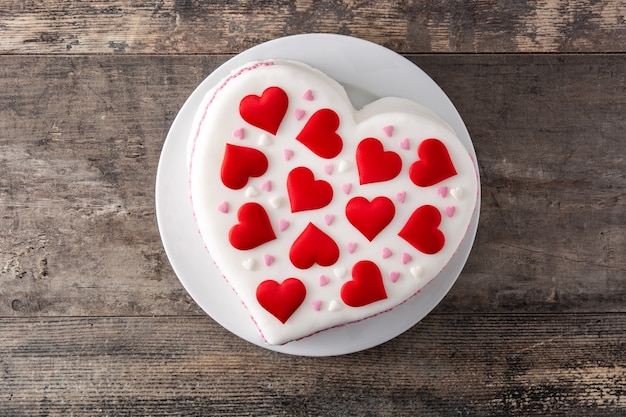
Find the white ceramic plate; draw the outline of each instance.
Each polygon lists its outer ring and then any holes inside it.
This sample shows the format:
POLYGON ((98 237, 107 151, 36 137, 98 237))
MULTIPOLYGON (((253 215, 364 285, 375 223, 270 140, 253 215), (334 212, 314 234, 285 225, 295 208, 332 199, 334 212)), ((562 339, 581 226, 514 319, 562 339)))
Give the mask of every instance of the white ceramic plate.
POLYGON ((222 277, 205 248, 196 228, 188 195, 188 184, 186 160, 186 146, 195 111, 205 93, 234 69, 250 61, 266 59, 288 59, 301 61, 319 69, 344 85, 355 107, 359 108, 380 97, 393 96, 409 98, 432 109, 452 126, 475 161, 476 157, 469 134, 460 116, 449 99, 430 77, 408 60, 392 51, 376 44, 347 36, 324 34, 310 34, 285 37, 256 46, 234 57, 218 68, 201 83, 184 104, 172 125, 162 150, 156 180, 156 209, 158 224, 165 250, 173 268, 184 287, 199 306, 218 323, 233 333, 254 344, 274 351, 307 356, 327 356, 351 353, 379 345, 399 335, 420 321, 443 299, 458 277, 469 255, 477 229, 479 213, 479 200, 467 236, 445 270, 422 291, 392 311, 363 321, 328 330, 281 346, 271 346, 263 342, 247 311, 229 285, 222 277))

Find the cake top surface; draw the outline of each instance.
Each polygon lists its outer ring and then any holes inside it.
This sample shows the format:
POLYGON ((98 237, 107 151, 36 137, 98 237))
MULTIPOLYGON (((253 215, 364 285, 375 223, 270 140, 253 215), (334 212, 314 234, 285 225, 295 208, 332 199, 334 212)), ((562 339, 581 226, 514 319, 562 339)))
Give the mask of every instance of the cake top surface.
POLYGON ((282 60, 251 62, 234 71, 206 94, 198 110, 189 142, 189 181, 193 210, 201 236, 214 261, 243 302, 264 338, 270 344, 285 343, 332 327, 356 321, 388 311, 417 293, 445 267, 464 237, 476 204, 478 183, 474 162, 451 128, 432 111, 407 99, 383 98, 355 111, 343 87, 322 73, 302 63, 282 60))

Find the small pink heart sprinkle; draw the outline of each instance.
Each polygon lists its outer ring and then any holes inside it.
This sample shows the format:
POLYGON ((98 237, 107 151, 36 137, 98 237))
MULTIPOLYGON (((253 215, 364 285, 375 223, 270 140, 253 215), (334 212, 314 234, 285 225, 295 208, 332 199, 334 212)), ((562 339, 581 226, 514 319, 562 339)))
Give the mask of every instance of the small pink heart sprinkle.
POLYGON ((283 149, 283 156, 286 161, 288 161, 294 156, 294 152, 293 151, 289 149, 285 149, 284 151, 283 149))
POLYGON ((327 214, 325 215, 324 216, 324 220, 326 224, 330 226, 334 221, 335 220, 335 216, 331 214, 327 214))
POLYGON ((263 190, 267 192, 270 192, 272 188, 272 184, 270 180, 263 182, 260 187, 263 190))
POLYGON ((346 183, 348 184, 343 184, 341 188, 346 195, 350 194, 352 188, 352 184, 350 183, 346 183))
POLYGON ((387 126, 383 127, 383 131, 387 137, 391 137, 393 134, 394 130, 394 126, 388 125, 390 126, 387 126))
POLYGON ((406 198, 406 192, 404 191, 402 192, 400 192, 396 193, 396 198, 400 203, 404 203, 406 198))
POLYGON ((303 93, 302 97, 303 99, 308 101, 312 101, 314 98, 312 91, 309 89, 308 89, 303 93))
POLYGON ((385 247, 382 250, 382 256, 384 259, 389 258, 393 254, 391 250, 389 248, 385 247))
POLYGON ((447 206, 445 209, 445 213, 448 217, 452 217, 454 214, 456 209, 455 206, 447 206))
POLYGON ((410 146, 408 138, 404 138, 400 143, 399 145, 401 149, 407 150, 410 149, 410 146))
POLYGON ((311 306, 312 306, 314 310, 319 311, 321 310, 322 301, 320 300, 312 300, 311 302, 311 306))
POLYGON ((448 192, 448 187, 446 186, 442 186, 438 188, 437 187, 436 193, 443 198, 445 198, 448 192))
POLYGON ((357 243, 352 242, 348 242, 346 245, 346 247, 349 253, 354 253, 357 247, 357 243))
POLYGON ((218 211, 222 213, 228 213, 229 209, 229 206, 227 202, 222 202, 222 203, 218 205, 218 211))
POLYGON ((304 117, 305 113, 305 111, 301 109, 295 109, 294 112, 295 119, 299 121, 300 120, 304 117))
POLYGON ((399 278, 401 273, 393 271, 389 273, 389 277, 392 282, 395 283, 399 278))
POLYGON ((329 163, 324 165, 323 169, 326 174, 331 175, 333 171, 334 167, 335 166, 331 163, 329 163))
POLYGON ((271 255, 267 254, 266 253, 263 257, 264 263, 267 266, 269 266, 273 264, 275 260, 275 257, 271 255))
POLYGON ((318 282, 319 286, 324 286, 330 283, 330 278, 324 275, 320 275, 318 279, 318 282))
POLYGON ((401 256, 401 262, 404 266, 405 265, 411 261, 412 261, 412 259, 411 255, 407 254, 408 253, 403 253, 401 256))
POLYGON ((234 129, 233 135, 234 137, 240 139, 241 141, 244 137, 244 130, 243 128, 239 128, 235 130, 234 129))
POLYGON ((286 220, 281 219, 281 220, 278 221, 278 225, 279 229, 281 232, 285 230, 289 227, 290 223, 286 220))

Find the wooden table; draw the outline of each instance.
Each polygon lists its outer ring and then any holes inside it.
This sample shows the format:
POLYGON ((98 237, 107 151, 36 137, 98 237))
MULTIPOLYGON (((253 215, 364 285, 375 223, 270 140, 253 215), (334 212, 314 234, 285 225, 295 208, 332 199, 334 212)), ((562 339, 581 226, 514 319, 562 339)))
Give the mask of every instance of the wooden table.
POLYGON ((506 1, 423 2, 409 1, 282 2, 161 0, 26 1, 6 0, 0 6, 0 227, 0 416, 278 415, 387 416, 626 416, 626 2, 506 1), (333 32, 369 39, 403 54, 433 77, 456 104, 473 138, 481 170, 483 192, 480 228, 471 257, 452 291, 428 317, 406 333, 376 348, 342 357, 308 358, 274 353, 241 340, 206 316, 185 292, 167 261, 155 221, 154 186, 159 155, 170 125, 185 99, 212 70, 238 52, 274 37, 305 32, 333 32))

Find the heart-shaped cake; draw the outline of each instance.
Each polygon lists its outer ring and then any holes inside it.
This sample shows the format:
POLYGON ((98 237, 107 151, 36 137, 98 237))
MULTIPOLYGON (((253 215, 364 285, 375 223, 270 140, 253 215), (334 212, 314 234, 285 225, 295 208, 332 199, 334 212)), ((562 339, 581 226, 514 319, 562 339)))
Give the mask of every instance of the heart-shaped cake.
POLYGON ((207 94, 197 112, 189 143, 189 185, 195 220, 209 254, 250 313, 264 340, 270 344, 282 344, 337 326, 357 321, 391 310, 421 290, 444 269, 466 235, 478 196, 478 179, 474 161, 451 128, 431 110, 402 98, 383 98, 355 111, 343 87, 321 72, 297 61, 274 60, 250 63, 231 73, 207 94))

